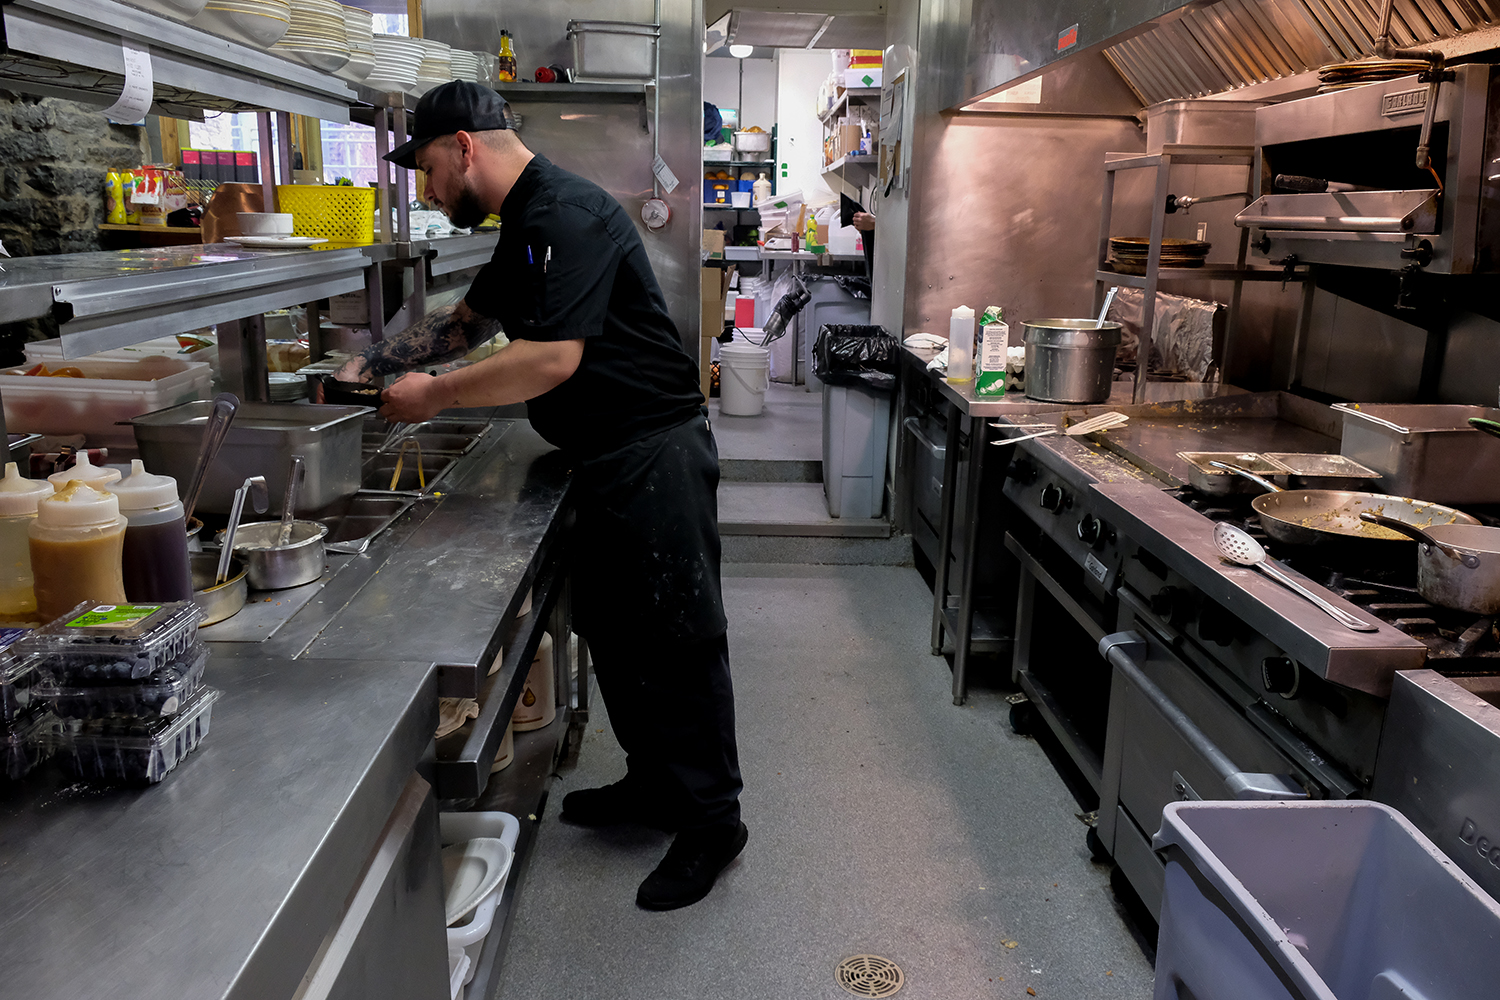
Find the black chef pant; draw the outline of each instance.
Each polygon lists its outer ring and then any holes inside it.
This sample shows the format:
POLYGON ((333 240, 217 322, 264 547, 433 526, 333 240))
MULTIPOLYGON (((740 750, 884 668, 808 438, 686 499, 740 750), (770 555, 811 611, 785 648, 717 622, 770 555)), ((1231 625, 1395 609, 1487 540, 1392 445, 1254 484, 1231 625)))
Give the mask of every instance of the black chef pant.
POLYGON ((664 817, 687 828, 738 824, 741 783, 734 726, 734 709, 720 581, 720 546, 717 524, 718 456, 705 410, 672 429, 577 464, 572 494, 578 517, 573 540, 574 616, 578 632, 588 640, 605 705, 621 747, 626 751, 631 779, 648 792, 664 817))

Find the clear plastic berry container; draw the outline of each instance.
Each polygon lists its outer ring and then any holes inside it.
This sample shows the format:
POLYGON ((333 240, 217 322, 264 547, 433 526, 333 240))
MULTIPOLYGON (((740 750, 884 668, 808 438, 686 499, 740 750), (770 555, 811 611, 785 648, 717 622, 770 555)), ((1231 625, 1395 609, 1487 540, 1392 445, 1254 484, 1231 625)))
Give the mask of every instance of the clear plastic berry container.
POLYGON ((28 713, 0 731, 0 773, 10 780, 19 780, 25 777, 33 768, 53 754, 59 744, 61 723, 49 711, 28 713))
POLYGON ((20 639, 30 634, 31 630, 23 628, 0 628, 0 725, 8 728, 19 721, 32 704, 32 685, 34 674, 32 667, 25 656, 15 656, 10 648, 20 639))
POLYGON ((205 643, 199 642, 190 647, 184 655, 143 680, 118 680, 89 685, 57 683, 53 677, 41 676, 34 682, 31 695, 35 701, 47 703, 59 718, 85 720, 115 717, 153 720, 174 716, 189 703, 200 688, 209 656, 209 649, 205 643))
POLYGON ((195 642, 203 611, 192 600, 155 605, 107 605, 81 604, 66 615, 38 629, 16 644, 17 653, 35 654, 32 662, 39 676, 58 684, 95 684, 125 681, 143 681, 182 657, 195 642))
POLYGON ((84 780, 106 784, 135 785, 160 782, 207 737, 210 725, 212 704, 221 696, 218 690, 204 686, 173 719, 144 724, 135 720, 113 718, 65 723, 63 759, 73 773, 84 780))

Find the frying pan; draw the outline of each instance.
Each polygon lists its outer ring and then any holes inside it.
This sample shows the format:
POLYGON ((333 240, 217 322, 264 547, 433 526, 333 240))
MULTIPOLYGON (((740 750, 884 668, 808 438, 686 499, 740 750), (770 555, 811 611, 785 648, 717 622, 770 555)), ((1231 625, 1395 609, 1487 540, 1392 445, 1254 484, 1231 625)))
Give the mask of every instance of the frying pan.
POLYGON ((1367 513, 1364 518, 1409 535, 1421 542, 1417 554, 1418 590, 1423 599, 1435 604, 1489 616, 1500 614, 1500 528, 1459 524, 1437 525, 1424 530, 1397 520, 1367 513))
POLYGON ((1476 518, 1449 507, 1406 498, 1353 491, 1321 490, 1284 490, 1264 478, 1225 463, 1209 463, 1248 478, 1269 491, 1252 501, 1252 506, 1268 536, 1274 540, 1293 545, 1312 546, 1353 543, 1367 551, 1377 546, 1403 563, 1409 561, 1397 545, 1409 550, 1414 543, 1400 532, 1362 520, 1360 514, 1368 512, 1396 519, 1422 528, 1443 524, 1480 524, 1476 518))

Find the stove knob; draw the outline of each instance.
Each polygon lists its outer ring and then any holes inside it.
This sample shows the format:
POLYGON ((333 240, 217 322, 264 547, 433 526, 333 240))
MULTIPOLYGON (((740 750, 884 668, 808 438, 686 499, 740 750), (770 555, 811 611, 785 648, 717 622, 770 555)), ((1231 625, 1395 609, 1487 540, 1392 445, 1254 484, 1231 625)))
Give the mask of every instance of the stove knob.
POLYGON ((1178 588, 1169 586, 1163 588, 1150 598, 1149 605, 1151 612, 1164 622, 1179 626, 1186 621, 1190 613, 1190 595, 1178 588))
POLYGON ((1059 513, 1066 507, 1071 506, 1071 499, 1061 487, 1052 483, 1043 489, 1040 496, 1040 507, 1054 513, 1059 513))
POLYGON ((1078 539, 1090 547, 1099 548, 1104 540, 1105 524, 1093 515, 1085 513, 1080 520, 1076 531, 1078 539))
POLYGON ((1295 699, 1298 695, 1300 686, 1300 665, 1295 661, 1286 657, 1267 657, 1262 662, 1262 677, 1264 689, 1269 693, 1276 694, 1287 700, 1295 699))
POLYGON ((1036 481, 1038 473, 1036 466, 1031 462, 1020 460, 1010 465, 1006 472, 1007 477, 1015 480, 1024 485, 1030 485, 1036 481))

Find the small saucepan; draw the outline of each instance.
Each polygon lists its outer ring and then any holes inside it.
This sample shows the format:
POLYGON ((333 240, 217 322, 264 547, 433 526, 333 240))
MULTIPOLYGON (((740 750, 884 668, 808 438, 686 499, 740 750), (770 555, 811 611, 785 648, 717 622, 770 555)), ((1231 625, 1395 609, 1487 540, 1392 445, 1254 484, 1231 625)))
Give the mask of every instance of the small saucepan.
POLYGON ((1435 524, 1424 529, 1400 520, 1371 512, 1360 514, 1362 520, 1398 531, 1417 540, 1418 590, 1423 599, 1434 604, 1487 616, 1500 614, 1500 528, 1471 524, 1435 524))
POLYGON ((248 587, 246 578, 247 574, 244 564, 239 559, 230 559, 225 582, 215 583, 219 560, 219 553, 200 553, 190 556, 190 564, 195 601, 206 615, 200 624, 206 626, 222 621, 235 615, 246 603, 248 587))
POLYGON ((260 522, 241 526, 233 542, 235 555, 246 563, 251 587, 257 590, 276 590, 299 586, 315 581, 323 574, 326 562, 324 539, 329 529, 320 522, 296 520, 291 522, 290 538, 286 544, 279 544, 281 522, 260 522))

